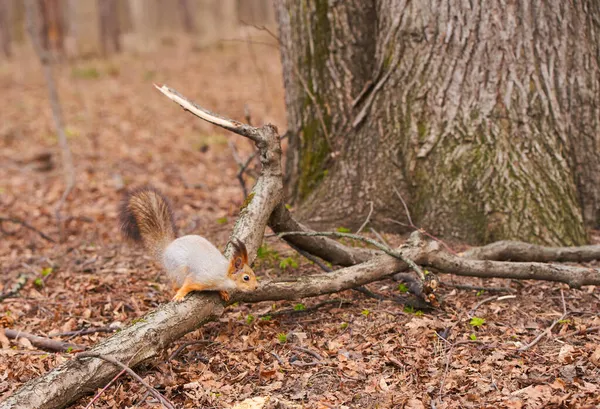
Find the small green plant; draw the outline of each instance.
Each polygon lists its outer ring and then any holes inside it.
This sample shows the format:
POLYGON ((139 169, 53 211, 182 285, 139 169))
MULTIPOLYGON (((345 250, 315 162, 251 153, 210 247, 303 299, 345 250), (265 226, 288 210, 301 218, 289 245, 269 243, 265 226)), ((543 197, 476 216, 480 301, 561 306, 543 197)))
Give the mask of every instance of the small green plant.
POLYGON ((44 283, 41 277, 40 279, 39 277, 34 280, 34 284, 38 287, 43 287, 44 285, 44 283))
POLYGON ((572 322, 572 320, 570 319, 562 319, 557 322, 560 324, 571 324, 572 322))
POLYGON ((246 323, 248 324, 252 324, 254 322, 255 318, 253 315, 249 314, 248 314, 246 318, 246 323))
POLYGON ((95 67, 91 67, 83 68, 74 67, 71 73, 72 77, 80 79, 96 79, 100 77, 100 73, 95 67))
POLYGON ((485 292, 485 290, 479 290, 478 292, 477 290, 476 296, 478 297, 484 294, 485 292))
POLYGON ((403 309, 404 312, 407 313, 415 313, 415 311, 414 307, 409 305, 405 305, 403 309))
POLYGON ((292 208, 293 207, 289 204, 285 204, 285 208, 288 210, 291 210, 292 208))
POLYGON ((260 246, 257 251, 257 258, 262 260, 265 259, 277 258, 278 254, 278 252, 269 248, 266 244, 261 246, 260 246))
POLYGON ((156 72, 151 70, 149 70, 144 73, 144 79, 145 81, 149 81, 153 80, 156 76, 156 72))
POLYGON ((370 313, 371 312, 367 309, 365 309, 361 311, 361 314, 366 317, 368 317, 370 313))
POLYGON ((288 269, 289 268, 296 268, 298 267, 298 263, 291 257, 287 257, 287 258, 282 259, 279 264, 279 267, 284 270, 288 269))
POLYGON ((469 338, 474 341, 477 340, 477 336, 474 334, 470 334, 469 338))
POLYGON ((343 322, 340 326, 341 329, 344 330, 348 328, 349 324, 347 322, 343 322))
POLYGON ((42 270, 41 275, 44 277, 46 277, 50 275, 53 271, 53 268, 51 267, 47 267, 43 269, 42 270))
POLYGON ((67 353, 69 353, 73 351, 73 347, 71 346, 69 346, 66 350, 67 353))
POLYGON ((337 230, 337 232, 344 233, 349 233, 352 231, 348 228, 344 227, 339 227, 335 230, 337 230))
POLYGON ((485 319, 478 317, 472 317, 469 323, 472 326, 477 328, 480 327, 486 322, 485 319))
POLYGON ((228 222, 228 218, 226 217, 221 217, 216 220, 218 224, 226 224, 228 222))
POLYGON ((408 287, 403 283, 400 283, 398 286, 398 291, 402 293, 408 293, 409 291, 408 287))
POLYGON ((300 303, 297 304, 292 308, 296 311, 302 311, 306 310, 306 306, 304 304, 300 303))
POLYGON ((283 333, 278 333, 280 334, 277 334, 278 341, 283 344, 287 342, 287 334, 283 333))
POLYGON ((269 321, 273 318, 272 317, 271 315, 266 315, 264 316, 263 316, 260 318, 262 322, 263 321, 269 321))
POLYGON ((415 313, 416 316, 423 316, 424 314, 424 312, 420 310, 417 310, 415 313))

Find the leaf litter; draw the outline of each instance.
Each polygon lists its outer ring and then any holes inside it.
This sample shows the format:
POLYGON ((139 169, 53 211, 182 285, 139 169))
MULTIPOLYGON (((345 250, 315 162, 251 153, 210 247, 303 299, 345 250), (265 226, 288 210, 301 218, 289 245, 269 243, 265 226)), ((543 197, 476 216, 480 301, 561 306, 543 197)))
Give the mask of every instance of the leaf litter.
MULTIPOLYGON (((378 301, 350 291, 306 300, 232 305, 218 321, 208 324, 174 344, 160 361, 136 368, 137 373, 179 407, 240 408, 453 408, 474 407, 505 408, 596 407, 600 404, 600 335, 584 330, 600 325, 600 301, 595 287, 572 290, 561 284, 441 276, 450 283, 516 288, 515 299, 489 302, 478 307, 476 323, 467 314, 486 294, 443 286, 443 308, 421 314, 389 301, 378 301), (517 351, 562 315, 561 288, 571 315, 535 346, 524 352, 517 351), (304 312, 323 300, 351 300, 304 312), (280 310, 290 310, 289 314, 269 316, 280 310)), ((75 189, 65 205, 65 242, 56 244, 15 223, 3 223, 0 241, 0 294, 10 290, 22 273, 29 278, 22 290, 0 302, 0 326, 90 347, 170 299, 170 286, 145 252, 124 242, 118 234, 117 206, 124 188, 152 183, 172 198, 180 234, 202 234, 222 248, 244 200, 236 176, 237 168, 226 141, 233 140, 242 156, 252 153, 250 143, 189 116, 157 94, 148 78, 167 83, 212 110, 243 121, 245 104, 249 107, 254 124, 270 122, 285 130, 285 112, 279 56, 269 48, 252 68, 245 62, 251 58, 248 46, 234 43, 200 50, 180 46, 163 48, 154 54, 114 56, 106 60, 91 59, 65 63, 55 70, 77 172, 75 189), (72 73, 93 68, 97 76, 81 79, 72 73), (268 80, 263 90, 258 75, 268 80)), ((0 82, 6 101, 0 122, 0 215, 20 218, 57 241, 59 233, 53 210, 63 190, 60 159, 42 75, 33 55, 25 57, 31 62, 9 61, 0 67, 0 82)), ((0 393, 4 398, 23 384, 71 358, 71 354, 39 351, 27 339, 9 340, 1 331, 0 336, 0 393)), ((317 267, 274 238, 268 238, 254 267, 262 278, 320 272, 317 267)), ((160 407, 139 383, 123 375, 95 401, 93 408, 160 407)), ((399 292, 397 284, 382 281, 368 287, 389 295, 399 292)), ((85 408, 91 396, 74 403, 73 408, 85 408)), ((398 244, 403 238, 386 234, 386 240, 398 244)))

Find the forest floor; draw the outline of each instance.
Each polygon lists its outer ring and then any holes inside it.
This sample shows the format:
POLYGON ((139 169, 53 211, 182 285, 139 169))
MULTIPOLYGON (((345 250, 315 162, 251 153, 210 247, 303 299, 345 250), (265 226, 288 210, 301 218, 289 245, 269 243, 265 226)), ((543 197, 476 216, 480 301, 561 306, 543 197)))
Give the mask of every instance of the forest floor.
MULTIPOLYGON (((56 67, 55 73, 76 169, 76 186, 64 207, 65 226, 61 234, 53 211, 64 189, 61 159, 41 69, 34 57, 25 54, 8 63, 0 62, 0 88, 5 102, 0 112, 0 217, 20 218, 58 243, 53 243, 19 224, 2 222, 0 234, 0 294, 8 291, 24 273, 29 280, 17 294, 0 301, 0 326, 91 347, 111 334, 104 332, 76 336, 60 334, 90 328, 121 329, 173 297, 165 278, 144 251, 123 241, 118 231, 117 206, 125 188, 151 183, 171 197, 181 234, 200 233, 223 248, 244 199, 236 176, 237 167, 227 141, 233 142, 243 157, 253 152, 250 143, 236 135, 228 134, 185 113, 153 88, 152 82, 165 83, 213 111, 244 121, 246 104, 254 124, 274 123, 283 135, 286 127, 281 67, 277 47, 233 42, 204 49, 169 43, 154 53, 65 62, 56 67)), ((377 301, 352 291, 293 302, 269 302, 229 306, 220 320, 208 324, 173 345, 161 361, 135 369, 178 407, 227 408, 248 398, 268 397, 282 408, 592 408, 600 406, 600 333, 572 334, 600 324, 600 295, 594 287, 573 290, 559 283, 472 279, 441 275, 443 306, 435 311, 416 311, 390 301, 377 301), (563 306, 571 314, 554 326, 550 335, 525 352, 518 351, 563 315, 563 306), (456 288, 456 284, 510 289, 500 293, 456 288), (491 300, 489 296, 514 296, 491 300)), ((0 395, 7 396, 27 381, 72 358, 72 353, 50 353, 35 348, 26 340, 8 340, 0 330, 0 395)), ((276 238, 266 238, 254 267, 260 278, 313 273, 319 269, 276 238)), ((97 399, 93 408, 161 407, 139 383, 124 374, 97 399)), ((370 290, 396 296, 404 288, 391 280, 370 284, 370 290)), ((91 394, 71 407, 84 408, 93 399, 91 394)), ((386 234, 391 243, 400 244, 404 238, 386 234)))

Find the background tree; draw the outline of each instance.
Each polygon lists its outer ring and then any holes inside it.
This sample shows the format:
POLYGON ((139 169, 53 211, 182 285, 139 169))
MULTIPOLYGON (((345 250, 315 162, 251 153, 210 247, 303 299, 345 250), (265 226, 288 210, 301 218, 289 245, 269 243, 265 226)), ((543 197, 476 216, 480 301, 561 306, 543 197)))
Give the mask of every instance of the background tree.
POLYGON ((401 0, 352 0, 343 2, 279 0, 276 4, 282 48, 290 140, 286 177, 292 198, 301 204, 300 215, 314 225, 359 227, 374 203, 373 221, 391 226, 389 219, 407 220, 399 195, 407 201, 415 223, 433 232, 477 243, 509 238, 548 244, 581 244, 587 242, 586 228, 600 223, 600 37, 600 5, 594 1, 567 2, 521 0, 507 4, 496 2, 442 0, 435 2, 408 2, 401 0))
POLYGON ((10 21, 10 3, 5 0, 0 0, 0 47, 5 57, 10 57, 12 52, 11 51, 11 35, 10 28, 11 30, 10 21))
POLYGON ((99 19, 100 29, 100 39, 103 53, 106 54, 110 52, 121 52, 120 34, 120 30, 117 0, 98 0, 99 19))

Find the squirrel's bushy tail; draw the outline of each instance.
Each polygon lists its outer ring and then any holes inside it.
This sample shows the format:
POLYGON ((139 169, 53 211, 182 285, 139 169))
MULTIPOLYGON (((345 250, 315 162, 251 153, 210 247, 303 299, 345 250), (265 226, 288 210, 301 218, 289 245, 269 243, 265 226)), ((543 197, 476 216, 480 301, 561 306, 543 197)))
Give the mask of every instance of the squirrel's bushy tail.
POLYGON ((122 232, 126 237, 135 241, 142 242, 145 248, 158 260, 160 260, 165 249, 176 237, 176 229, 172 209, 168 199, 160 192, 156 189, 151 187, 144 187, 129 192, 122 202, 119 211, 122 232))

